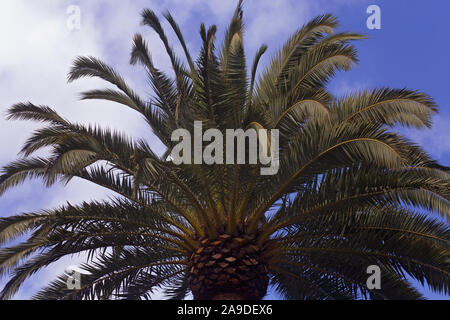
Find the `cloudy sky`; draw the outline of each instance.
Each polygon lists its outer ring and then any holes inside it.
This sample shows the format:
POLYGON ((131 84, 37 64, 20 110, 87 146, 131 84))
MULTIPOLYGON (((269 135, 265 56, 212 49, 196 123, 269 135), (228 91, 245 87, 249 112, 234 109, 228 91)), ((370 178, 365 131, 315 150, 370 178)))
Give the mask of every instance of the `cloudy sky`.
MULTIPOLYGON (((22 144, 36 124, 4 121, 4 111, 14 103, 28 101, 53 107, 64 116, 80 122, 101 124, 125 131, 132 137, 145 137, 158 149, 160 147, 137 114, 108 102, 78 102, 78 92, 95 88, 103 88, 105 84, 97 80, 84 80, 68 85, 66 81, 67 72, 74 58, 80 55, 90 55, 98 57, 115 67, 137 91, 146 96, 151 95, 143 70, 128 64, 133 35, 140 32, 147 38, 155 62, 160 68, 169 71, 169 62, 157 37, 147 28, 140 26, 140 13, 144 7, 162 13, 169 9, 181 26, 192 52, 198 52, 199 40, 198 30, 201 21, 208 25, 217 24, 222 33, 236 5, 235 0, 43 0, 0 0, 0 167, 14 160, 22 144), (71 8, 80 8, 80 28, 70 28, 74 12, 71 8)), ((357 44, 361 62, 352 72, 338 75, 330 85, 331 91, 340 95, 361 89, 385 86, 418 89, 432 95, 440 106, 442 112, 434 118, 435 127, 431 130, 404 133, 423 145, 441 164, 450 165, 450 136, 448 126, 450 122, 450 94, 448 76, 450 72, 450 25, 447 18, 450 11, 450 2, 446 0, 424 2, 416 0, 249 0, 245 1, 247 54, 251 58, 262 43, 268 44, 270 49, 262 63, 267 63, 270 57, 289 35, 308 20, 319 14, 330 12, 338 16, 343 30, 366 33, 371 38, 357 44), (368 6, 374 4, 381 8, 381 30, 368 30, 366 23, 368 6)), ((86 200, 106 198, 109 192, 75 179, 70 185, 45 189, 40 182, 30 182, 0 197, 0 217, 58 206, 68 201, 75 203, 86 200)), ((28 298, 34 292, 63 271, 69 265, 78 263, 79 257, 56 263, 32 278, 17 295, 18 299, 28 298)), ((427 297, 440 298, 424 288, 427 297)), ((172 33, 169 37, 176 43, 172 33)))

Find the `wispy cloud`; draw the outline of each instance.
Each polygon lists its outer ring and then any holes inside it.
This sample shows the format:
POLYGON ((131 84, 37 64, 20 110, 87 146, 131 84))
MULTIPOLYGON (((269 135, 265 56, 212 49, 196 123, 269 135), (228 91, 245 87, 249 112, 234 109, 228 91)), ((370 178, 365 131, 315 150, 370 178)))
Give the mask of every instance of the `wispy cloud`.
POLYGON ((414 130, 405 130, 406 136, 415 142, 424 147, 426 151, 432 155, 436 160, 443 162, 448 162, 448 158, 450 157, 450 131, 449 127, 450 119, 450 114, 439 114, 434 117, 433 122, 433 127, 430 129, 425 129, 420 131, 414 130))

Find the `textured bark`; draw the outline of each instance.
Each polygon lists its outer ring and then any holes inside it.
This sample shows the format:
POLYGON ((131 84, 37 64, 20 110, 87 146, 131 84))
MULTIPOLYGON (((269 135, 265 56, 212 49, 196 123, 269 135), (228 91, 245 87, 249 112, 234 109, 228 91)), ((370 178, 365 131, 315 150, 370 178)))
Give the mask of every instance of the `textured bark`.
POLYGON ((219 294, 215 296, 214 296, 212 300, 232 300, 236 301, 241 300, 245 300, 242 296, 236 293, 225 293, 223 294, 219 294))
POLYGON ((260 300, 266 295, 268 284, 268 270, 266 262, 264 258, 264 251, 258 246, 254 236, 245 235, 239 236, 232 236, 224 234, 213 240, 207 239, 200 239, 198 248, 191 257, 189 265, 189 281, 191 290, 196 300, 260 300))

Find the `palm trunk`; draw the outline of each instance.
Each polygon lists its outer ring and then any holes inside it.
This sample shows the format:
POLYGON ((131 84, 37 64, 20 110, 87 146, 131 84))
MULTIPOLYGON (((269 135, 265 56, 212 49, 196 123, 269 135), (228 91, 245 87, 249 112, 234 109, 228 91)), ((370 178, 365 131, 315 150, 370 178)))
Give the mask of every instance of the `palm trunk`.
POLYGON ((192 255, 188 266, 190 286, 195 299, 204 300, 258 300, 263 298, 267 292, 268 280, 268 269, 264 257, 264 253, 258 244, 254 236, 245 235, 237 236, 223 234, 212 240, 204 238, 199 240, 199 247, 192 255))
POLYGON ((242 296, 236 293, 224 293, 222 294, 218 294, 213 297, 213 300, 233 300, 231 301, 245 300, 242 296))

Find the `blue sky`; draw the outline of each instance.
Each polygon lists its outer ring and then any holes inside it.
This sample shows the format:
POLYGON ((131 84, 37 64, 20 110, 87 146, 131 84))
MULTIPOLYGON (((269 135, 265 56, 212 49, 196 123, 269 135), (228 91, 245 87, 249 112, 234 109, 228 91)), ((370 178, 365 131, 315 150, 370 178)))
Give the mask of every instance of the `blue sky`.
MULTIPOLYGON (((91 55, 99 57, 115 67, 143 96, 150 93, 142 70, 128 65, 132 36, 139 31, 148 39, 155 63, 163 69, 169 71, 169 62, 157 37, 149 30, 139 25, 139 12, 147 7, 161 13, 169 9, 183 28, 189 47, 196 53, 200 42, 198 32, 200 23, 217 24, 222 33, 237 2, 229 0, 124 0, 120 1, 104 0, 42 0, 38 1, 18 0, 1 0, 0 5, 0 38, 3 43, 0 52, 0 114, 14 103, 26 101, 52 106, 65 116, 78 121, 99 123, 123 130, 134 137, 146 137, 158 148, 162 148, 146 130, 145 123, 135 114, 110 103, 77 101, 78 92, 89 89, 105 87, 99 80, 86 80, 70 85, 65 82, 66 74, 74 57, 81 55, 91 55), (80 7, 81 30, 70 30, 67 26, 67 7, 75 4, 80 7)), ((361 61, 351 72, 339 74, 330 84, 330 90, 339 95, 368 88, 383 87, 418 89, 432 95, 442 110, 434 119, 434 129, 421 131, 403 131, 412 139, 424 146, 427 151, 443 164, 450 166, 450 137, 447 125, 450 121, 449 77, 450 71, 450 25, 448 21, 450 2, 446 0, 423 1, 412 0, 249 0, 245 2, 247 54, 251 58, 262 43, 269 44, 269 51, 261 62, 266 63, 292 32, 316 15, 331 12, 339 18, 342 30, 360 32, 368 35, 369 39, 356 43, 361 61), (368 6, 374 4, 381 8, 381 30, 369 30, 366 25, 368 6)), ((4 216, 58 206, 68 201, 75 203, 85 200, 106 198, 110 193, 77 180, 66 187, 58 186, 46 189, 38 182, 30 182, 0 197, 0 215, 4 216)), ((8 123, 2 118, 0 122, 0 166, 14 160, 19 149, 35 125, 24 123, 8 123)), ((32 278, 18 294, 16 298, 28 298, 30 294, 60 273, 69 265, 79 263, 81 256, 56 263, 32 278)), ((425 290, 429 298, 444 298, 425 290)), ((169 36, 175 42, 173 34, 169 36)))

